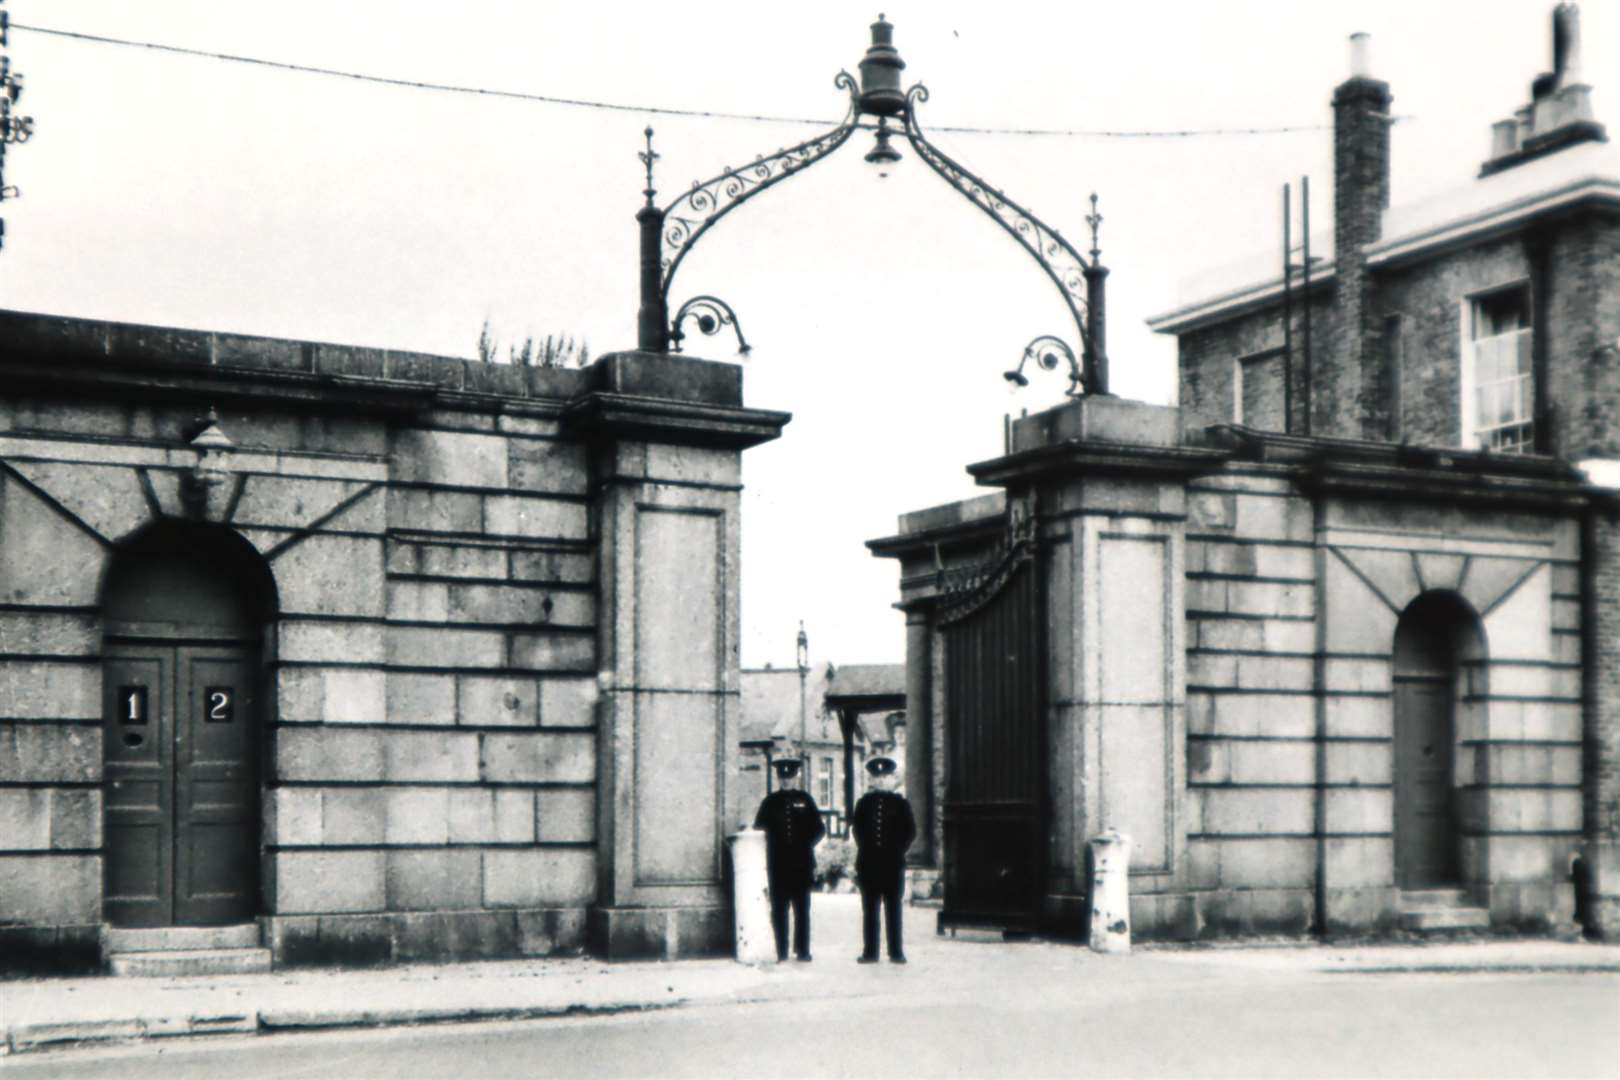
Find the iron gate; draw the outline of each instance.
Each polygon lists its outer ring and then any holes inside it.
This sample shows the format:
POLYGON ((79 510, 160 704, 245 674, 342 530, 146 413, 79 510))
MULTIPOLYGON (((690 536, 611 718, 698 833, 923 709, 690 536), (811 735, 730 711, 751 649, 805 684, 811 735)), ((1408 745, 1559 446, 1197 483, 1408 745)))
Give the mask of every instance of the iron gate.
POLYGON ((1038 565, 1029 546, 1017 545, 995 573, 941 619, 945 651, 945 732, 947 780, 942 812, 945 892, 940 926, 983 926, 1022 931, 1036 928, 1044 882, 1045 850, 1044 669, 1038 565))

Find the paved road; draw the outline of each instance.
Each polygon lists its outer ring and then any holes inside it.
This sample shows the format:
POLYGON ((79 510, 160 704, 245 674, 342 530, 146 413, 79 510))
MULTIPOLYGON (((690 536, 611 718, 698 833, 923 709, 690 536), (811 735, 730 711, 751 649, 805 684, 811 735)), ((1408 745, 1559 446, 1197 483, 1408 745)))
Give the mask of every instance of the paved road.
POLYGON ((848 965, 848 997, 711 1005, 623 1016, 377 1031, 206 1039, 13 1058, 4 1064, 8 1080, 54 1077, 116 1077, 122 1080, 253 1077, 834 1077, 1235 1076, 1620 1077, 1620 976, 1595 974, 1332 974, 1188 965, 1144 979, 1122 966, 1118 977, 1063 984, 1043 979, 1037 949, 1019 957, 1020 946, 984 946, 985 967, 997 975, 975 990, 948 981, 933 993, 926 962, 903 967, 848 965), (1008 980, 1007 963, 1029 967, 1023 980, 1008 980))

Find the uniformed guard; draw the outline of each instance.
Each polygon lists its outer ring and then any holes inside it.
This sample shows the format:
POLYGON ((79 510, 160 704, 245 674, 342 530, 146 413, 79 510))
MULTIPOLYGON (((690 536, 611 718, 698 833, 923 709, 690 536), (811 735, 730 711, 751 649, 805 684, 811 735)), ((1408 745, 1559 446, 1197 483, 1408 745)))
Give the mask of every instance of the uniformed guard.
POLYGON ((815 872, 814 848, 826 831, 819 809, 811 796, 802 790, 801 763, 800 759, 779 759, 772 764, 780 786, 762 801, 756 815, 755 827, 765 830, 767 847, 767 871, 773 929, 779 962, 787 959, 787 926, 789 905, 793 910, 794 932, 794 954, 799 961, 810 961, 810 894, 815 872))
POLYGON ((891 962, 906 963, 902 938, 902 908, 905 854, 915 837, 916 826, 909 802, 895 790, 899 782, 895 760, 882 755, 869 760, 866 766, 875 786, 856 805, 851 823, 857 847, 856 871, 862 900, 864 948, 858 962, 869 963, 878 961, 878 908, 883 906, 888 952, 891 962))

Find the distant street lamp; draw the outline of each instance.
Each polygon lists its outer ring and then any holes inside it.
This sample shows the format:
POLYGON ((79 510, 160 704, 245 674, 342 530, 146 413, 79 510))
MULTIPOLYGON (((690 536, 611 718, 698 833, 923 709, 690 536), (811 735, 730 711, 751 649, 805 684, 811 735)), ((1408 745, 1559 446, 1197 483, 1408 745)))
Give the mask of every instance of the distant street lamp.
POLYGON ((811 791, 811 765, 807 737, 807 704, 806 693, 808 669, 808 640, 802 619, 797 638, 797 649, 796 654, 800 685, 800 725, 799 744, 804 780, 804 791, 811 791))
MULTIPOLYGON (((1044 334, 1025 348, 1025 360, 1033 356, 1044 369, 1055 370, 1062 355, 1071 367, 1070 396, 1108 393, 1104 308, 1106 275, 1096 244, 1096 196, 1092 195, 1092 249, 1087 260, 1056 230, 946 155, 922 135, 916 108, 929 97, 921 82, 902 92, 899 81, 905 65, 892 41, 894 27, 881 16, 871 27, 871 43, 859 66, 859 79, 841 70, 833 82, 850 95, 845 118, 830 131, 695 184, 661 209, 655 204, 653 131, 646 129, 647 149, 637 154, 646 168, 645 203, 636 215, 640 228, 640 309, 638 319, 638 347, 645 352, 680 351, 688 318, 707 336, 734 327, 743 354, 749 350, 734 312, 716 296, 700 296, 681 306, 673 323, 669 315, 671 283, 687 254, 705 233, 739 205, 836 151, 857 128, 874 132, 875 142, 864 158, 884 177, 902 160, 890 139, 901 133, 919 158, 1032 255, 1059 291, 1072 316, 1080 345, 1079 355, 1060 339, 1044 334)), ((1007 379, 1016 385, 1026 385, 1021 364, 1007 379)))

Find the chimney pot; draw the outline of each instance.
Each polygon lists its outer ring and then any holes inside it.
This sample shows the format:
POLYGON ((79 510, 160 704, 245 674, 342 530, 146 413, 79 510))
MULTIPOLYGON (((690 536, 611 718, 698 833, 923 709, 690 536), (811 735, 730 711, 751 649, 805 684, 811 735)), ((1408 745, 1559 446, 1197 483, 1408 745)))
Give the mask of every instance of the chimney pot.
POLYGON ((1518 121, 1514 119, 1505 119, 1492 124, 1492 142, 1490 158, 1494 159, 1513 153, 1518 149, 1518 121))
POLYGON ((1370 51, 1370 34, 1363 32, 1358 32, 1350 35, 1351 78, 1371 78, 1370 51))

